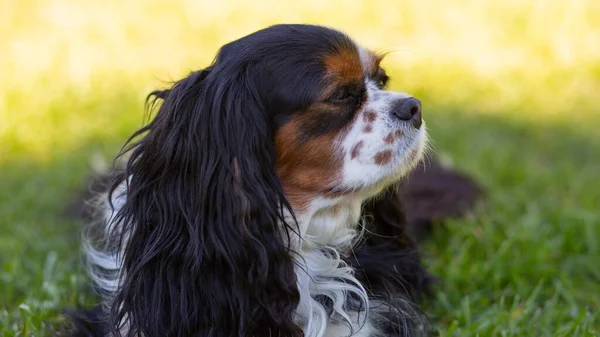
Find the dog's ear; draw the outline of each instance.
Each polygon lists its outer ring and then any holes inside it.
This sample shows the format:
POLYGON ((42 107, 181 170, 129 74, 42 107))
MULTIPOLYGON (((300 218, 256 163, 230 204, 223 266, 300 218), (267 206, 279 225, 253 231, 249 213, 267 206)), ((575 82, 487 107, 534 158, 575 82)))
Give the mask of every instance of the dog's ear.
POLYGON ((286 230, 296 230, 285 223, 284 216, 290 210, 275 171, 275 152, 271 124, 260 98, 261 86, 244 65, 234 69, 218 59, 211 67, 191 74, 168 90, 154 93, 150 97, 162 102, 154 119, 131 138, 142 138, 130 147, 130 157, 121 180, 126 182, 126 201, 114 220, 126 225, 121 237, 126 239, 121 286, 114 298, 112 317, 113 334, 127 325, 127 336, 302 336, 302 331, 293 323, 293 314, 300 299, 286 230))

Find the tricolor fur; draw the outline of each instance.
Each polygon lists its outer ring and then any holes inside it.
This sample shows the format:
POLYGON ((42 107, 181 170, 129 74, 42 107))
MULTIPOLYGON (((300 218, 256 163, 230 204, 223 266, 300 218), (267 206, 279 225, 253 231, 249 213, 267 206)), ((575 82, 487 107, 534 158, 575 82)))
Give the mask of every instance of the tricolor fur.
POLYGON ((308 336, 392 336, 420 334, 419 314, 411 300, 426 289, 430 279, 421 266, 415 243, 407 236, 397 189, 399 180, 413 168, 422 157, 427 138, 419 101, 406 94, 386 91, 388 78, 380 64, 382 57, 358 45, 343 33, 324 27, 305 25, 276 25, 222 46, 213 64, 177 82, 170 89, 153 93, 150 100, 160 107, 152 121, 133 135, 125 152, 128 157, 125 168, 101 203, 104 217, 94 228, 86 249, 94 279, 105 296, 105 319, 111 336, 308 336))

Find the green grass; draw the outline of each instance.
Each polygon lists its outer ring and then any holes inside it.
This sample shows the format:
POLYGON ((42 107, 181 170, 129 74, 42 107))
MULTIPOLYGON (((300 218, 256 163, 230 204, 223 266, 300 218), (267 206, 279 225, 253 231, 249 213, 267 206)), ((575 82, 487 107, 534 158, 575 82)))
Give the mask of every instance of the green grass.
POLYGON ((440 279, 434 298, 422 304, 439 336, 600 336, 600 133, 600 109, 597 96, 600 89, 600 6, 596 1, 461 1, 441 2, 434 1, 358 3, 310 1, 301 6, 254 1, 251 6, 238 1, 222 1, 217 5, 187 3, 177 6, 165 1, 131 3, 64 0, 52 1, 9 1, 0 18, 0 41, 0 62, 4 68, 0 89, 0 336, 43 336, 65 323, 60 315, 64 308, 91 304, 96 301, 83 272, 79 250, 79 223, 64 216, 64 206, 83 189, 96 156, 111 160, 129 134, 142 124, 144 95, 162 83, 208 63, 219 45, 274 22, 313 22, 339 27, 370 47, 395 51, 385 62, 393 78, 393 89, 411 92, 422 100, 435 151, 442 159, 475 176, 487 188, 487 201, 471 216, 439 227, 422 247, 429 267, 440 279))

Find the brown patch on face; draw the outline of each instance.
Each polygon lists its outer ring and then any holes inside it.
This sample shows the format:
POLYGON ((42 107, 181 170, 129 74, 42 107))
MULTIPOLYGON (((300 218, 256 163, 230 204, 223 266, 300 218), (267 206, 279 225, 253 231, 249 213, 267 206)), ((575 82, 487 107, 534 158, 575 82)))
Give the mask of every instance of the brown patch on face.
POLYGON ((368 125, 367 124, 363 130, 364 133, 368 133, 372 132, 372 126, 373 125, 369 124, 368 125))
POLYGON ((363 145, 363 141, 359 141, 358 143, 354 145, 351 151, 351 159, 353 159, 357 157, 358 156, 363 145))
MULTIPOLYGON (((277 155, 276 172, 280 178, 285 196, 296 212, 305 211, 317 196, 334 197, 345 195, 352 191, 339 191, 331 188, 340 180, 345 153, 337 148, 336 142, 360 116, 357 112, 362 103, 361 99, 346 103, 336 101, 336 94, 345 90, 354 94, 364 89, 364 73, 357 47, 352 44, 336 45, 336 50, 323 56, 324 78, 325 85, 310 107, 296 114, 278 130, 275 136, 275 143, 277 155)), ((362 146, 357 144, 350 155, 357 156, 362 146)), ((370 132, 373 126, 368 126, 370 132)))
POLYGON ((374 156, 374 160, 375 164, 382 166, 390 163, 392 158, 392 151, 390 150, 387 150, 379 152, 374 156))
POLYGON ((361 62, 358 51, 355 46, 349 45, 345 46, 339 46, 337 51, 324 57, 324 65, 326 69, 326 74, 331 77, 337 80, 338 84, 356 83, 361 82, 364 76, 361 62))
POLYGON ((293 119, 282 127, 276 134, 275 143, 277 154, 276 172, 280 179, 286 197, 296 212, 304 211, 316 196, 325 193, 328 189, 339 177, 343 163, 343 154, 336 151, 334 141, 340 132, 333 132, 305 139, 304 131, 305 125, 310 123, 310 114, 306 114, 293 119))
POLYGON ((374 122, 377 116, 377 114, 375 112, 371 111, 365 113, 363 118, 365 122, 370 123, 374 122))
POLYGON ((394 134, 396 138, 399 138, 403 136, 403 131, 401 130, 396 130, 394 134))

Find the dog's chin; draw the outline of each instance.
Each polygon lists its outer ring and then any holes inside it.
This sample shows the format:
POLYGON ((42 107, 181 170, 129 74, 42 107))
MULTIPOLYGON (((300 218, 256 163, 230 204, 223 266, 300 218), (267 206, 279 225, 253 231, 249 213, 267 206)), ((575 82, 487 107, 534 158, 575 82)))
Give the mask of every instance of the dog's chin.
POLYGON ((399 147, 393 164, 382 178, 369 185, 362 188, 360 194, 366 197, 371 197, 376 195, 391 185, 398 182, 417 166, 417 165, 424 157, 427 141, 427 133, 424 125, 414 134, 414 138, 407 142, 411 145, 406 149, 399 147))

